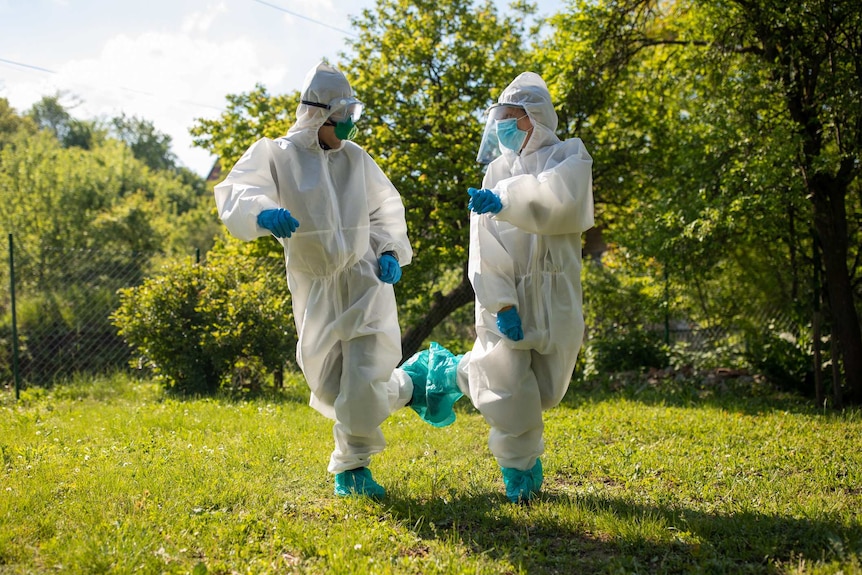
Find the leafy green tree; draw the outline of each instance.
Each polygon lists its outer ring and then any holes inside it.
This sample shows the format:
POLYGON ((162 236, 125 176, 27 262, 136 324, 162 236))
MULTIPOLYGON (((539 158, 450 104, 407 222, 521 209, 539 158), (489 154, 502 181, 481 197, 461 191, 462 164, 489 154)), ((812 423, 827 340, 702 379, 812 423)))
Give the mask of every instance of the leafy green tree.
POLYGON ((46 96, 32 106, 28 114, 40 129, 45 129, 50 131, 64 147, 79 147, 85 149, 90 149, 97 137, 97 131, 96 123, 78 120, 72 117, 68 110, 68 106, 64 106, 60 100, 67 94, 59 92, 53 96, 46 96))
MULTIPOLYGON (((94 139, 89 147, 66 145, 51 128, 38 130, 32 116, 16 116, 14 111, 0 109, 0 161, 0 231, 14 234, 19 329, 22 336, 22 362, 31 365, 51 363, 59 372, 118 364, 118 355, 108 356, 112 344, 122 344, 107 317, 117 303, 116 288, 140 282, 151 266, 167 254, 194 253, 194 247, 209 247, 218 222, 212 213, 212 201, 202 179, 182 169, 153 170, 133 155, 125 143, 107 136, 94 139), (78 362, 85 339, 96 346, 91 353, 98 361, 78 362)), ((59 127, 68 115, 64 110, 48 106, 59 127)), ((9 282, 3 280, 0 291, 7 290, 9 282)))
POLYGON ((859 271, 847 264, 858 258, 859 226, 847 226, 859 217, 860 85, 857 73, 861 15, 848 2, 795 4, 771 1, 711 3, 693 2, 662 3, 636 0, 625 2, 584 2, 554 19, 554 32, 538 51, 546 67, 560 70, 554 81, 570 128, 580 130, 596 157, 596 191, 609 237, 658 260, 696 296, 702 318, 769 303, 810 313, 813 294, 811 228, 823 250, 834 337, 843 352, 845 374, 855 401, 859 401, 860 356, 859 323, 851 288, 859 271))
POLYGON ((152 170, 171 170, 176 168, 176 157, 170 149, 172 141, 171 137, 156 130, 152 122, 136 117, 128 117, 123 114, 110 120, 110 133, 119 140, 125 143, 136 158, 144 163, 152 170))
POLYGON ((4 147, 7 141, 15 134, 20 131, 25 131, 32 133, 36 131, 36 125, 30 118, 19 115, 10 105, 7 99, 0 97, 0 150, 4 147))
POLYGON ((812 204, 812 222, 822 255, 834 337, 842 360, 851 402, 862 403, 862 338, 851 266, 858 256, 861 236, 857 219, 852 227, 848 219, 848 195, 857 198, 862 188, 862 78, 860 74, 862 47, 862 14, 857 3, 851 0, 825 0, 803 3, 738 0, 720 14, 723 33, 735 37, 751 48, 751 56, 763 65, 777 88, 797 134, 796 164, 807 196, 812 204))
POLYGON ((257 84, 251 92, 237 95, 228 95, 226 109, 218 119, 197 119, 195 124, 190 130, 194 144, 215 154, 223 168, 230 169, 253 142, 262 137, 276 138, 285 135, 295 118, 295 111, 299 104, 300 97, 298 92, 288 95, 270 95, 263 85, 257 84))
POLYGON ((359 31, 359 38, 348 42, 354 53, 343 66, 356 92, 367 105, 366 119, 361 125, 361 142, 401 193, 407 210, 408 230, 416 257, 397 286, 403 322, 408 326, 403 337, 404 356, 410 356, 446 317, 460 307, 473 302, 473 292, 466 275, 469 218, 466 207, 467 187, 480 187, 483 173, 475 160, 482 132, 482 113, 517 74, 528 68, 529 58, 525 26, 535 8, 524 3, 514 6, 512 14, 500 16, 493 2, 477 3, 467 0, 379 0, 373 9, 367 9, 352 23, 359 31), (463 270, 456 283, 447 285, 441 281, 452 270, 463 270))

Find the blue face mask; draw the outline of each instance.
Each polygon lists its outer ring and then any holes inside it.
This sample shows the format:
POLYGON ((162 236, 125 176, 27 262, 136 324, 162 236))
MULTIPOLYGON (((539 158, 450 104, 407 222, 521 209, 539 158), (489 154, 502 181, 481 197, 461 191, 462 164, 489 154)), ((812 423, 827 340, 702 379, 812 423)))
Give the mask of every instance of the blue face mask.
POLYGON ((516 152, 520 151, 529 132, 519 129, 517 126, 518 119, 512 118, 503 120, 498 120, 496 123, 497 138, 502 146, 516 152))

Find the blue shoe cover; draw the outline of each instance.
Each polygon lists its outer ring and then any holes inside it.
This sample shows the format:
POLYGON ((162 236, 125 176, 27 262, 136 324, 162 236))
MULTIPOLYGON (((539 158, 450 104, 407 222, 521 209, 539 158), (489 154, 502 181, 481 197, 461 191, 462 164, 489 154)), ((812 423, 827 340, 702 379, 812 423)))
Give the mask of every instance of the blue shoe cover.
POLYGON ((456 356, 439 344, 432 342, 429 349, 418 353, 401 366, 410 376, 414 385, 413 395, 410 406, 423 420, 435 427, 445 427, 454 422, 456 417, 453 408, 454 403, 463 395, 457 385, 457 367, 462 355, 456 356))
POLYGON ((362 495, 374 498, 381 498, 385 496, 385 489, 375 482, 370 471, 364 467, 346 471, 339 473, 335 476, 335 484, 334 493, 339 496, 343 496, 362 495))
POLYGON ((512 468, 501 468, 506 490, 506 497, 513 503, 527 503, 533 498, 539 494, 543 481, 543 470, 541 460, 537 459, 535 465, 529 470, 520 470, 512 468))

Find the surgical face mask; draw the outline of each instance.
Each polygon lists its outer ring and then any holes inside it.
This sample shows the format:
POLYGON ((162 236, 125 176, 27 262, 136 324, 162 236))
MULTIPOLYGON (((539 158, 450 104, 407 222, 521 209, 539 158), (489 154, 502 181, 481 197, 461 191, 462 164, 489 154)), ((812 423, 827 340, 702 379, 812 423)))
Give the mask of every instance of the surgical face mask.
POLYGON ((520 151, 529 132, 520 129, 517 125, 519 118, 510 118, 503 120, 498 120, 496 123, 497 138, 502 146, 516 152, 520 151))

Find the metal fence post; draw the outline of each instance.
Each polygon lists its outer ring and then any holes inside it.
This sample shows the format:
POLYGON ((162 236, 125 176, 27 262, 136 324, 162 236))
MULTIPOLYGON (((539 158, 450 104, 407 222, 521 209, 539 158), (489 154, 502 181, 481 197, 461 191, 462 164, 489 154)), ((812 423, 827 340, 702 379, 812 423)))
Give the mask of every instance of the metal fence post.
POLYGON ((20 397, 20 377, 18 365, 18 355, 19 349, 18 345, 17 328, 15 291, 14 257, 13 240, 13 233, 8 233, 9 255, 10 279, 11 309, 12 333, 12 367, 14 383, 15 397, 17 401, 20 397))
POLYGON ((664 306, 665 310, 664 319, 664 328, 665 344, 670 346, 670 319, 669 308, 670 304, 669 293, 669 274, 668 265, 664 264, 664 306))

